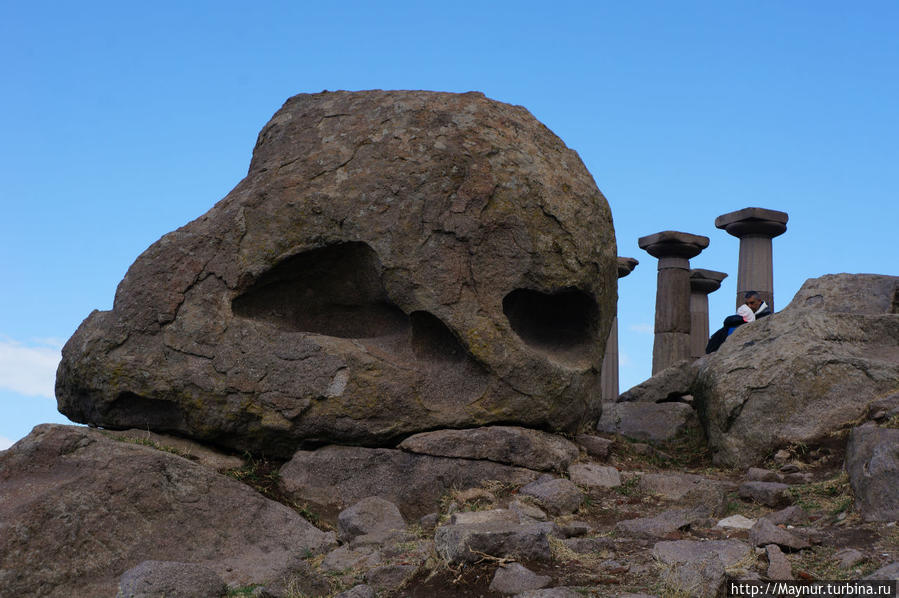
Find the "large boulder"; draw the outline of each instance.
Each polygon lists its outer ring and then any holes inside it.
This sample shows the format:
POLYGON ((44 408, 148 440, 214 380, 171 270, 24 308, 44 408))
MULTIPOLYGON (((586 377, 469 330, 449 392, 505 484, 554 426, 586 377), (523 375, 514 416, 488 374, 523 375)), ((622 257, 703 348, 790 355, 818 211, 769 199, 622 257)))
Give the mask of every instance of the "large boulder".
POLYGON ((598 379, 605 341, 615 310, 617 258, 610 208, 578 156, 525 109, 489 100, 479 93, 455 94, 414 91, 370 91, 303 94, 290 98, 261 131, 246 178, 206 214, 157 241, 138 258, 119 285, 112 310, 90 314, 64 348, 57 378, 58 409, 75 421, 120 428, 133 427, 188 436, 240 450, 260 450, 286 457, 301 445, 341 442, 378 446, 419 431, 509 422, 554 431, 573 431, 597 417, 601 408, 598 379))
POLYGON ((146 561, 171 561, 194 564, 198 570, 209 569, 226 582, 233 584, 269 583, 290 575, 302 566, 304 556, 327 550, 336 543, 334 534, 318 530, 290 508, 261 496, 249 487, 184 458, 146 446, 117 441, 89 428, 42 424, 8 450, 0 453, 0 585, 3 595, 51 597, 88 596, 115 596, 120 575, 146 561))
POLYGON ((693 386, 694 402, 707 428, 707 435, 717 463, 744 467, 757 464, 779 448, 795 443, 813 444, 862 420, 870 403, 899 390, 899 314, 895 313, 899 277, 839 274, 807 281, 794 299, 782 312, 738 328, 716 353, 704 358, 693 386))

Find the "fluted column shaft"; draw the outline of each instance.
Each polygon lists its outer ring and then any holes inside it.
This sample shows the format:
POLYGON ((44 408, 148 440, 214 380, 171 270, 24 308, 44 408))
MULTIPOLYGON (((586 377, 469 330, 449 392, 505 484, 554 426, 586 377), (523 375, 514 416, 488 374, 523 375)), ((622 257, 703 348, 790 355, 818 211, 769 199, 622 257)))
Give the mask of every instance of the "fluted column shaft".
MULTIPOLYGON (((615 313, 607 340, 604 358, 601 370, 601 393, 603 402, 614 402, 619 394, 619 362, 617 305, 615 313)), ((628 275, 636 266, 640 262, 633 258, 618 257, 618 279, 622 278, 628 275)))
POLYGON ((721 282, 727 275, 726 273, 700 269, 692 269, 690 276, 691 293, 690 298, 691 330, 690 337, 690 357, 697 358, 703 356, 709 337, 709 309, 708 295, 720 288, 721 282))

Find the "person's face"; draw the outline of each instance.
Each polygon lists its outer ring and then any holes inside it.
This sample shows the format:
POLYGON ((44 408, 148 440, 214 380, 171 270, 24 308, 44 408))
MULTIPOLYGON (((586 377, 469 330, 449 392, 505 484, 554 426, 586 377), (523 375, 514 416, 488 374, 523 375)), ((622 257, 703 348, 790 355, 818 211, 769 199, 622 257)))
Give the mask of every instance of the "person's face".
POLYGON ((745 302, 748 307, 753 310, 753 312, 757 311, 760 306, 762 302, 760 298, 756 297, 747 298, 745 302))

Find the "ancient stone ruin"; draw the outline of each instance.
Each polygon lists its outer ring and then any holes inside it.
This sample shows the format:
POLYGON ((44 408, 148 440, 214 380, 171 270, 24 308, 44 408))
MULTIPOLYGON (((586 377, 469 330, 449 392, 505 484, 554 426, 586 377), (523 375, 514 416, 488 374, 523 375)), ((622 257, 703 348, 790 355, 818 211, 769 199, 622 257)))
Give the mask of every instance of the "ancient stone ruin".
MULTIPOLYGON (((727 581, 899 578, 899 276, 837 274, 807 281, 787 308, 736 330, 717 353, 696 358, 696 335, 708 336, 708 298, 726 274, 689 266, 708 243, 708 237, 665 230, 638 244, 659 260, 653 378, 617 394, 616 281, 636 266, 636 259, 618 258, 609 206, 577 155, 523 108, 486 99, 481 93, 342 92, 291 97, 260 133, 247 176, 237 188, 199 219, 169 233, 139 256, 119 285, 112 311, 91 313, 64 348, 57 380, 59 410, 86 426, 41 425, 0 456, 0 596, 254 597, 258 598, 721 596, 727 581)), ((743 277, 744 253, 770 272, 763 245, 786 224, 786 213, 750 207, 718 219, 727 231, 753 246, 742 252, 739 285, 756 285, 773 306, 773 288, 743 277)))

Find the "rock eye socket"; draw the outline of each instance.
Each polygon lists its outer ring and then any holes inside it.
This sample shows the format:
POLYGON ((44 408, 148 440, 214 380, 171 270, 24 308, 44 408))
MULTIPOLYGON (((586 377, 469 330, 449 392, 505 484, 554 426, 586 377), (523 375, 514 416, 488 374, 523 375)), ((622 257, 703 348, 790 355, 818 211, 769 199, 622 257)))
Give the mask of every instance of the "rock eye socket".
POLYGON ((565 360, 580 360, 589 356, 592 347, 596 341, 596 328, 598 317, 598 309, 594 298, 589 294, 577 289, 566 289, 556 293, 548 294, 528 289, 516 289, 503 298, 503 310, 513 330, 526 344, 554 357, 565 360))
POLYGON ((389 302, 381 281, 382 266, 375 252, 365 243, 349 242, 308 251, 286 259, 261 276, 254 284, 232 302, 233 314, 242 317, 266 321, 290 330, 314 333, 337 337, 362 339, 394 335, 406 332, 409 326, 408 318, 398 307, 389 302))

